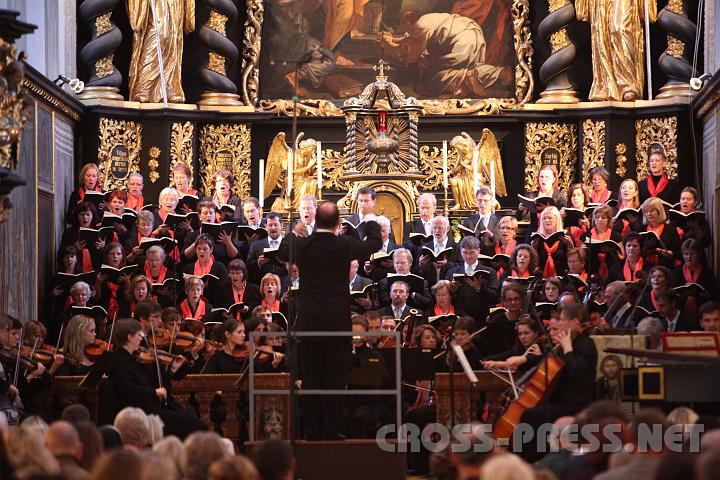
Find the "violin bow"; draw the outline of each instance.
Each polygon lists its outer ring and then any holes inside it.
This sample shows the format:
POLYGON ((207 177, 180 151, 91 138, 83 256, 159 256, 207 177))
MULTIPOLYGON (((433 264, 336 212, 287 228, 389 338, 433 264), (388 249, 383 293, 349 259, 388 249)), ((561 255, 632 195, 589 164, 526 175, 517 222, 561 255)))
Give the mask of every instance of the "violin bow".
POLYGON ((158 379, 158 384, 159 388, 163 388, 162 380, 158 357, 154 331, 154 327, 152 321, 150 323, 151 329, 151 333, 153 337, 153 350, 156 368, 158 379))
POLYGON ((18 383, 21 353, 23 341, 24 332, 26 323, 23 323, 20 330, 20 337, 17 346, 18 350, 16 360, 16 364, 15 368, 13 385, 17 387, 18 383))

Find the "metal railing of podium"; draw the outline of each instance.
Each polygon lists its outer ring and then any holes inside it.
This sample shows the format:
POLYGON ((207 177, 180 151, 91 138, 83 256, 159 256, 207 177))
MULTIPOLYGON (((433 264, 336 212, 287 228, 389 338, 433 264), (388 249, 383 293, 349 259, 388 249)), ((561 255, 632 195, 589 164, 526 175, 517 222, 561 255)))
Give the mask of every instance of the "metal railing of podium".
MULTIPOLYGON (((396 364, 395 377, 395 389, 376 389, 328 390, 316 389, 306 390, 296 388, 294 395, 341 395, 345 396, 362 395, 394 395, 396 399, 396 432, 400 431, 402 412, 401 393, 402 389, 401 370, 401 345, 402 341, 401 332, 397 331, 389 332, 365 332, 360 335, 356 332, 290 332, 258 332, 252 331, 250 335, 249 346, 249 374, 248 385, 249 407, 249 441, 254 441, 255 434, 254 430, 255 420, 255 395, 290 395, 291 388, 286 389, 255 389, 254 374, 254 361, 256 349, 255 338, 260 337, 295 337, 300 338, 307 337, 316 338, 339 337, 395 337, 395 360, 396 364)), ((294 406, 290 409, 295 412, 294 406)))

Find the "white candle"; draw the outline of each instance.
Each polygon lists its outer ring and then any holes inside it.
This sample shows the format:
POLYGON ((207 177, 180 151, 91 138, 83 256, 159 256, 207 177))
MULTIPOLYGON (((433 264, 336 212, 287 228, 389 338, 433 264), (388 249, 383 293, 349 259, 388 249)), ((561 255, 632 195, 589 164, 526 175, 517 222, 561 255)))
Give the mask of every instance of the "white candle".
POLYGON ((258 193, 259 199, 258 197, 260 208, 263 208, 264 204, 264 186, 265 164, 265 160, 260 158, 259 165, 259 184, 258 193))
POLYGON ((472 165, 473 171, 473 178, 474 192, 477 192, 479 185, 478 158, 479 153, 477 148, 474 148, 473 151, 472 165))
POLYGON ((448 187, 448 142, 444 139, 442 148, 443 162, 443 180, 444 188, 447 189, 448 187))
POLYGON ((292 190, 293 175, 294 165, 294 150, 290 149, 288 152, 287 167, 287 193, 289 204, 292 205, 292 196, 291 198, 292 190))
POLYGON ((322 188, 322 157, 321 142, 317 140, 316 147, 317 171, 317 176, 318 196, 320 199, 322 188))
POLYGON ((490 183, 491 191, 493 199, 495 199, 495 161, 496 160, 492 159, 490 165, 490 183))

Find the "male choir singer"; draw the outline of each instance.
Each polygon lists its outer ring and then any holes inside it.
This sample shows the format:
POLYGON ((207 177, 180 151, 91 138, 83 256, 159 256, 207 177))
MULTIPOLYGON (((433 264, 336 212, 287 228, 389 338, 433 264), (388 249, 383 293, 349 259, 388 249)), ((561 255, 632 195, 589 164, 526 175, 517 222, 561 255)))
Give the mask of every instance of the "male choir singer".
MULTIPOLYGON (((298 267, 303 278, 296 296, 297 317, 295 331, 351 331, 350 308, 351 301, 347 279, 350 263, 354 259, 367 257, 381 247, 380 228, 372 214, 366 215, 366 240, 359 240, 348 235, 336 236, 340 221, 338 208, 335 204, 328 202, 318 206, 315 218, 317 230, 308 236, 303 224, 299 223, 280 245, 279 258, 284 261, 293 261, 298 267)), ((343 389, 346 384, 348 372, 346 368, 348 357, 351 353, 350 337, 302 338, 298 346, 299 366, 303 389, 343 389)), ((338 396, 322 395, 310 395, 303 398, 301 404, 301 416, 305 438, 310 440, 343 438, 340 433, 342 420, 343 405, 338 396)))

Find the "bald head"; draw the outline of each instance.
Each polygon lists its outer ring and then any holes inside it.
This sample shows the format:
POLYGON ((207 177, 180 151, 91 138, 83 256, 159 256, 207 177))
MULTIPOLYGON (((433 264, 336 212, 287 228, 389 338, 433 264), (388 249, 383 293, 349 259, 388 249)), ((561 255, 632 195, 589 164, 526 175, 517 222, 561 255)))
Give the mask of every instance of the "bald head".
POLYGON ((82 447, 77 430, 72 424, 64 420, 60 420, 52 423, 45 434, 44 441, 46 446, 53 456, 57 457, 63 455, 71 455, 79 460, 82 455, 82 447))
POLYGON ((316 216, 316 223, 318 228, 329 229, 335 229, 339 223, 339 212, 337 206, 331 202, 324 202, 318 206, 316 216))

